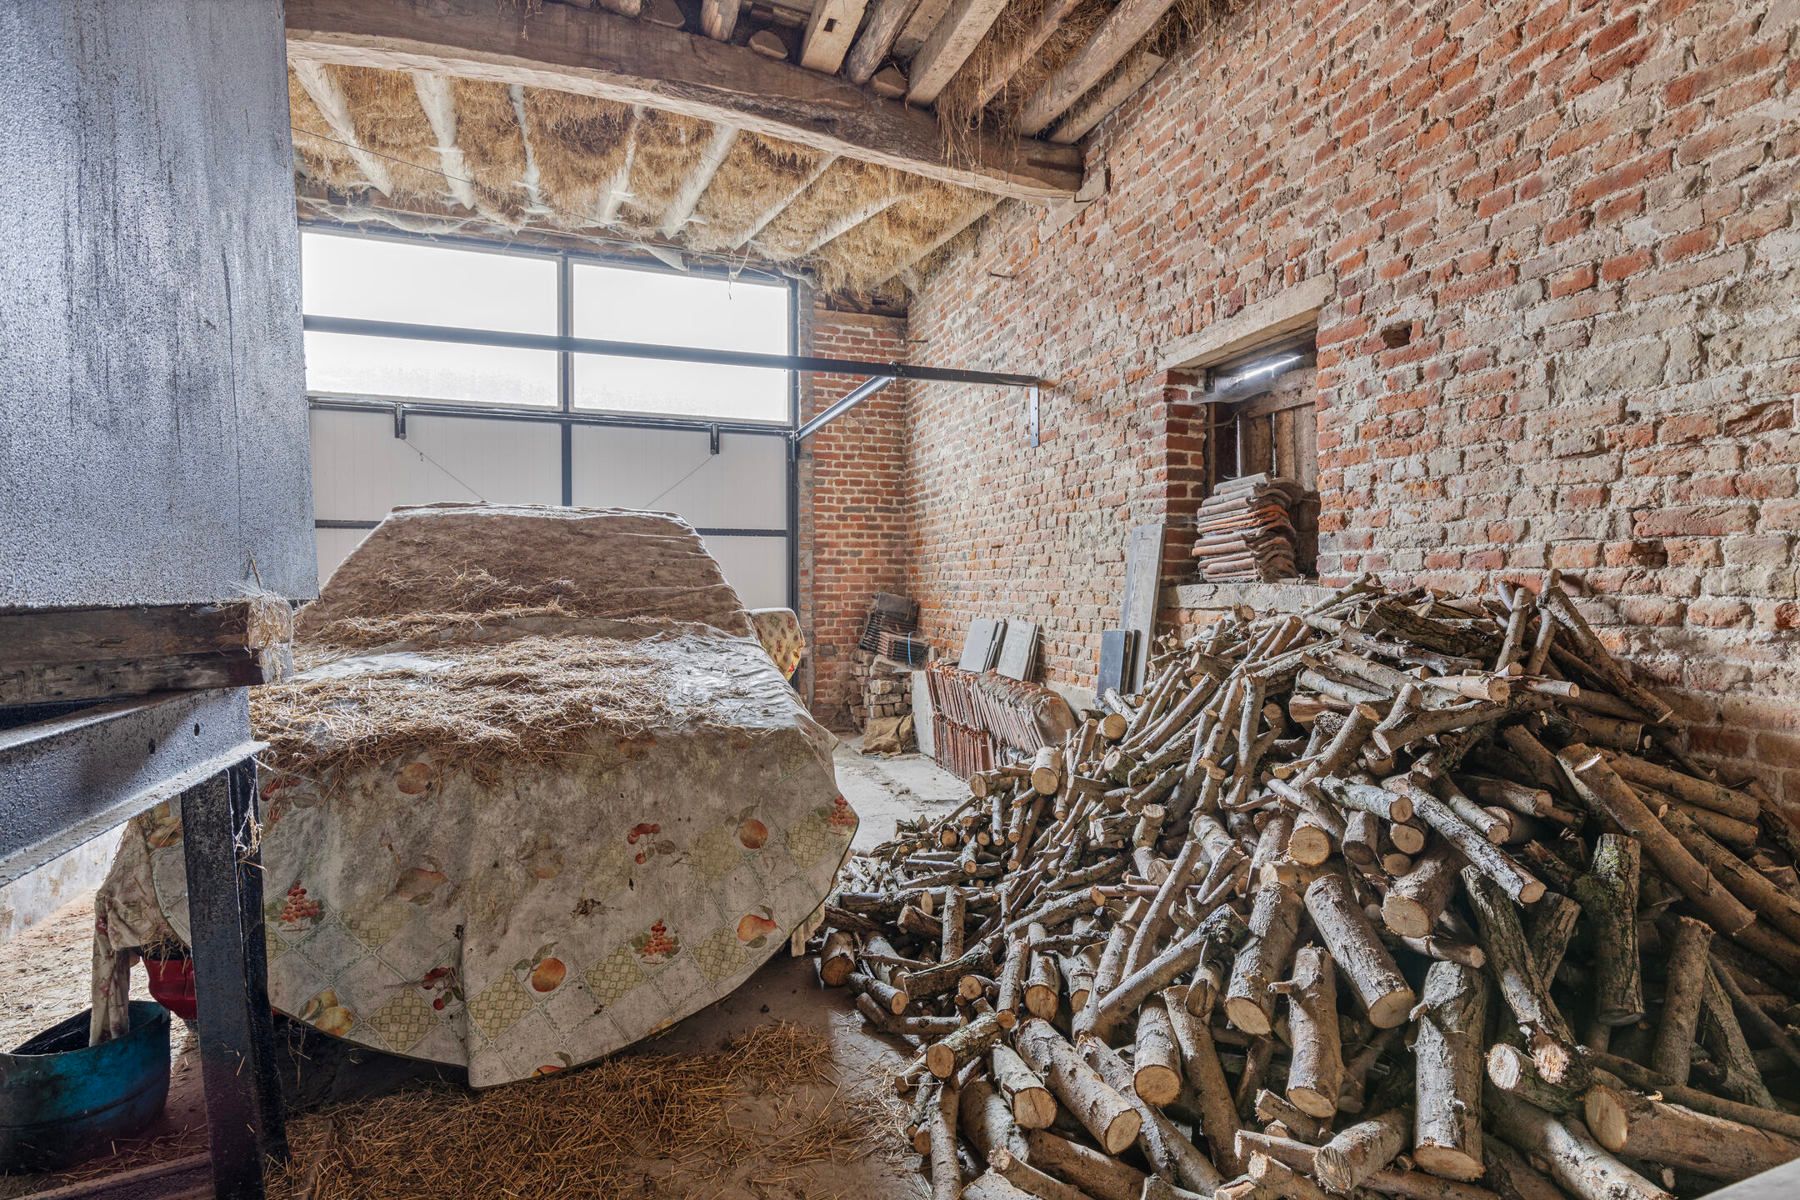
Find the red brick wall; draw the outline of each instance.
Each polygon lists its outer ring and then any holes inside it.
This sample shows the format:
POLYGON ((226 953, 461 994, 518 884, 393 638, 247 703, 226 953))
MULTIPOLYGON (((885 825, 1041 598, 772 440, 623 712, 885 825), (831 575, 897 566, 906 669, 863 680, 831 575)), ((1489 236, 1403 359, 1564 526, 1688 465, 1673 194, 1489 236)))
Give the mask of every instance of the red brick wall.
POLYGON ((1607 638, 1681 695, 1704 753, 1753 756, 1800 803, 1800 607, 1796 603, 1800 246, 1792 199, 1800 173, 1800 130, 1792 119, 1799 9, 1791 0, 1298 0, 1256 3, 1212 30, 1099 129, 1089 166, 1111 170, 1110 191, 1066 225, 1011 204, 914 299, 910 329, 920 361, 1042 372, 1058 381, 1042 400, 1047 443, 1029 450, 1019 394, 939 385, 917 388, 907 423, 914 513, 912 580, 939 644, 953 644, 970 615, 1017 612, 1041 623, 1052 677, 1091 682, 1101 628, 1117 621, 1123 548, 1130 525, 1180 510, 1166 452, 1189 446, 1156 349, 1309 277, 1333 281, 1320 328, 1321 571, 1333 578, 1370 568, 1462 589, 1499 574, 1533 583, 1560 566, 1594 597, 1585 607, 1607 638), (1388 349, 1382 330, 1408 327, 1411 344, 1388 349))
MULTIPOLYGON (((832 729, 850 729, 849 705, 854 687, 849 660, 875 591, 905 592, 909 524, 904 492, 905 463, 903 449, 906 384, 896 382, 806 441, 800 463, 800 615, 809 640, 809 687, 803 690, 815 715, 832 729)), ((802 344, 814 355, 892 362, 906 358, 906 321, 902 318, 837 312, 817 305, 802 311, 802 344)), ((802 421, 823 410, 862 381, 858 377, 802 376, 801 409, 802 421)))

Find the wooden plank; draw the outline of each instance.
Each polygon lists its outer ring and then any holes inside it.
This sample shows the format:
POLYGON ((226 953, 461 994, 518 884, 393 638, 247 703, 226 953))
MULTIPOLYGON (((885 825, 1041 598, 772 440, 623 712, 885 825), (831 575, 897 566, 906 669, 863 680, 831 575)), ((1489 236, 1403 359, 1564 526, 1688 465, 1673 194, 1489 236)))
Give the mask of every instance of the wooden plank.
POLYGON ((702 0, 700 7, 701 26, 707 36, 717 41, 730 42, 741 10, 739 0, 702 0))
POLYGON ((974 96, 975 108, 984 108, 1028 61, 1032 59, 1066 18, 1079 4, 1081 0, 1053 0, 1033 24, 1000 52, 991 63, 974 96))
POLYGON ((685 226, 736 140, 737 130, 726 126, 715 126, 712 136, 663 217, 660 228, 664 237, 673 237, 685 226))
POLYGON ((953 0, 951 7, 913 59, 908 70, 910 86, 906 102, 913 105, 929 105, 935 102, 942 90, 969 57, 1005 8, 1007 0, 953 0))
POLYGON ((897 39, 913 13, 918 0, 875 0, 875 6, 849 55, 844 73, 853 82, 860 85, 868 83, 893 51, 897 39))
POLYGON ((1143 687, 1161 588, 1161 573, 1165 538, 1162 525, 1147 524, 1133 527, 1129 534, 1125 564, 1126 575, 1121 608, 1121 626, 1134 633, 1136 645, 1143 648, 1133 664, 1132 688, 1137 691, 1143 687))
POLYGON ((1316 323, 1323 306, 1335 292, 1335 284, 1329 276, 1318 275, 1284 289, 1194 333, 1158 348, 1159 369, 1195 369, 1224 362, 1239 354, 1316 323))
POLYGON ((1173 0, 1123 0, 1108 16, 1086 45, 1048 79, 1026 104, 1019 117, 1019 131, 1029 135, 1039 134, 1116 67, 1172 5, 1173 0))
POLYGON ((1146 50, 1135 55, 1103 86, 1084 97, 1069 109, 1068 114, 1048 139, 1055 144, 1073 144, 1089 133, 1106 116, 1147 83, 1166 61, 1162 56, 1146 50))
POLYGON ((292 616, 287 602, 275 598, 256 597, 224 604, 123 608, 32 610, 0 614, 0 705, 141 695, 153 691, 252 685, 285 677, 289 669, 292 616))
POLYGON ((916 55, 937 25, 943 19, 951 0, 918 0, 917 5, 892 48, 897 59, 906 60, 916 55))
POLYGON ((336 64, 444 72, 455 76, 572 92, 652 108, 735 127, 980 191, 1041 201, 1065 198, 1079 189, 1081 175, 1080 152, 1027 139, 984 137, 965 156, 952 154, 932 115, 872 96, 847 80, 768 60, 747 49, 661 26, 555 4, 530 14, 482 0, 290 0, 286 8, 289 60, 296 64, 336 64))
POLYGON ((841 66, 855 36, 868 0, 817 0, 806 26, 802 43, 800 62, 804 68, 834 75, 841 66))

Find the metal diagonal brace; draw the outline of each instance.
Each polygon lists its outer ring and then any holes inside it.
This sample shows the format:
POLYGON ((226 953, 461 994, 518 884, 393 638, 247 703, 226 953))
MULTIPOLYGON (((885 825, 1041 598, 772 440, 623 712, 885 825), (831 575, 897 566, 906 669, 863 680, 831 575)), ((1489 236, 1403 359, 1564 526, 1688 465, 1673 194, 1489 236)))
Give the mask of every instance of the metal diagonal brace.
POLYGON ((803 440, 840 416, 859 406, 893 382, 895 377, 879 375, 866 380, 826 409, 803 424, 790 436, 796 449, 803 440))

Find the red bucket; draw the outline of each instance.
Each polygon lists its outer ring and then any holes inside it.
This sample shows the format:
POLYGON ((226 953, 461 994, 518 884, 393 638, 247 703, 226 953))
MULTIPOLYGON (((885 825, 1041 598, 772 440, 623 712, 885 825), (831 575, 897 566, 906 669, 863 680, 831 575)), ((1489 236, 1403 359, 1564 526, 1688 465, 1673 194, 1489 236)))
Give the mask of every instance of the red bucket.
POLYGON ((143 962, 148 978, 148 989, 153 999, 176 1015, 190 1022, 195 1021, 197 1013, 192 959, 184 956, 164 959, 144 958, 143 962))

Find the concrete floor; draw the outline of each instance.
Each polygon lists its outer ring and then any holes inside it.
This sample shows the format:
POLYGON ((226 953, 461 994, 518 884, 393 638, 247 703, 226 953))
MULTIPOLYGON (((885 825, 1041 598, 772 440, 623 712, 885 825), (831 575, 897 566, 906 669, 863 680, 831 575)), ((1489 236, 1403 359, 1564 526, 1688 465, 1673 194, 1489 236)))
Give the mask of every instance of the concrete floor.
MULTIPOLYGON (((810 961, 781 954, 772 960, 738 991, 629 1052, 682 1053, 717 1049, 734 1036, 762 1023, 785 1020, 822 1033, 831 1042, 838 1085, 854 1096, 892 1098, 888 1075, 907 1061, 902 1046, 867 1033, 846 994, 818 986, 810 961)), ((41 924, 0 945, 0 1045, 9 1047, 88 1006, 91 948, 92 892, 73 901, 41 924)), ((835 757, 839 787, 862 820, 853 845, 864 850, 892 837, 897 819, 944 813, 967 795, 965 784, 917 754, 887 758, 861 756, 854 740, 840 746, 835 757)), ((821 1166, 815 1183, 834 1194, 868 1200, 919 1200, 929 1194, 912 1151, 893 1124, 872 1141, 868 1155, 850 1163, 821 1166)), ((201 1091, 192 1036, 177 1022, 170 1099, 164 1115, 151 1132, 159 1146, 128 1151, 130 1166, 193 1152, 203 1145, 201 1091)), ((0 1176, 0 1198, 26 1195, 49 1181, 0 1176)), ((135 972, 134 995, 144 995, 142 972, 135 972)), ((765 1188, 742 1192, 766 1200, 765 1188)), ((742 1177, 753 1177, 755 1164, 746 1164, 742 1177)))

